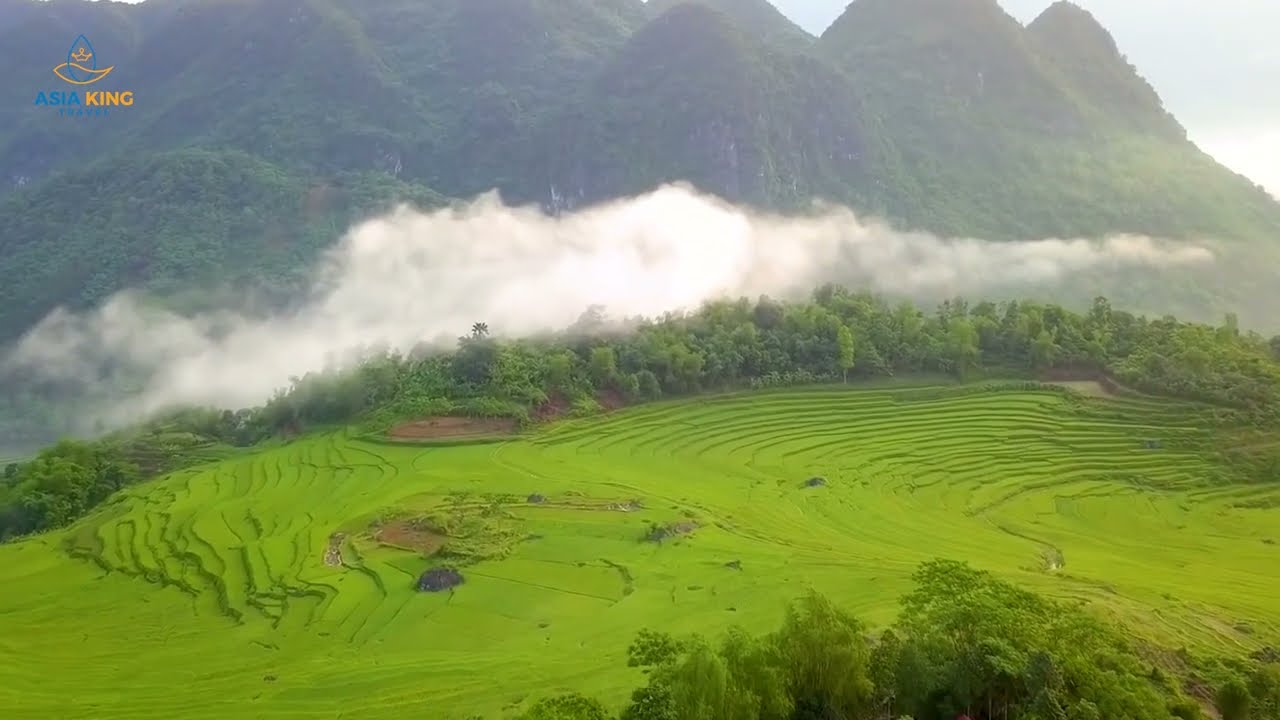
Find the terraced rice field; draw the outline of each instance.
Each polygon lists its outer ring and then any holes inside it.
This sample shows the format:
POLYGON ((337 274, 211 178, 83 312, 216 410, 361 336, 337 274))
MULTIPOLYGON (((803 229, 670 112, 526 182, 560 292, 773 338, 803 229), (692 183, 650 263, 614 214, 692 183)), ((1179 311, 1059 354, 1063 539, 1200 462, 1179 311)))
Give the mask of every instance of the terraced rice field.
POLYGON ((138 486, 71 529, 0 549, 0 704, 6 718, 374 718, 500 716, 539 695, 572 688, 620 702, 639 677, 625 667, 625 646, 644 625, 676 632, 710 631, 735 622, 760 631, 777 625, 783 603, 812 586, 877 624, 888 622, 916 564, 935 557, 964 559, 1050 594, 1081 599, 1169 646, 1246 649, 1280 639, 1280 490, 1228 484, 1207 450, 1215 442, 1194 408, 1152 400, 1075 398, 1048 391, 945 389, 837 389, 720 397, 639 407, 584 421, 562 423, 508 442, 428 447, 363 441, 339 433, 314 437, 138 486), (435 550, 442 543, 479 561, 461 568, 467 581, 450 592, 417 593, 414 582, 434 561, 397 544, 435 550), (654 525, 678 529, 661 543, 642 540, 654 525), (432 517, 436 533, 406 522, 432 517))

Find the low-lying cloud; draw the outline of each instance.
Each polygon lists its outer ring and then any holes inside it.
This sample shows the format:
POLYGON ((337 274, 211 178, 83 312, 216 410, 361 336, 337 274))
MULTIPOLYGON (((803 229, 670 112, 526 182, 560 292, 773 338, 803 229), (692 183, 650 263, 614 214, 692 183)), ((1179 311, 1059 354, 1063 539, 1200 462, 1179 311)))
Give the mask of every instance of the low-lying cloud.
POLYGON ((1212 262, 1210 251, 1133 236, 1004 243, 902 232, 834 206, 800 217, 769 216, 735 207, 677 184, 642 196, 555 218, 533 208, 505 206, 492 194, 464 206, 427 213, 404 209, 356 226, 318 263, 310 295, 295 310, 259 317, 230 311, 181 316, 145 305, 134 293, 122 293, 89 314, 56 311, 27 335, 4 362, 50 379, 91 381, 107 366, 145 379, 141 388, 94 410, 108 425, 135 421, 169 406, 191 404, 236 408, 260 404, 298 375, 349 363, 363 348, 382 347, 401 350, 465 334, 473 322, 486 322, 495 334, 511 336, 567 327, 590 305, 604 305, 611 316, 653 315, 697 306, 716 297, 803 292, 824 281, 839 281, 890 294, 976 294, 1056 282, 1078 273, 1134 266, 1161 267, 1212 262))

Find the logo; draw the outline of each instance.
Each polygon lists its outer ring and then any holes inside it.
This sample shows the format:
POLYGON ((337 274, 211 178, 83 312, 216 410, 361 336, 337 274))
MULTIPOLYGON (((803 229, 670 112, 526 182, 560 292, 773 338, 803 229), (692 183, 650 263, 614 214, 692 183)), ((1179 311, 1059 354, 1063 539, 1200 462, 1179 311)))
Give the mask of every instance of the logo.
POLYGON ((76 38, 67 54, 67 61, 55 67, 53 71, 60 78, 69 83, 77 85, 87 85, 95 83, 104 78, 113 70, 115 66, 110 66, 100 70, 97 66, 97 57, 90 42, 83 34, 76 38))
MULTIPOLYGON (((128 107, 133 105, 134 93, 130 91, 103 90, 99 91, 61 90, 40 91, 33 102, 37 106, 56 107, 60 116, 79 117, 105 117, 111 107, 128 107)), ((73 86, 86 86, 95 84, 104 79, 115 69, 114 65, 100 68, 97 54, 87 37, 82 34, 75 38, 67 52, 66 62, 52 68, 55 76, 64 82, 73 86)))

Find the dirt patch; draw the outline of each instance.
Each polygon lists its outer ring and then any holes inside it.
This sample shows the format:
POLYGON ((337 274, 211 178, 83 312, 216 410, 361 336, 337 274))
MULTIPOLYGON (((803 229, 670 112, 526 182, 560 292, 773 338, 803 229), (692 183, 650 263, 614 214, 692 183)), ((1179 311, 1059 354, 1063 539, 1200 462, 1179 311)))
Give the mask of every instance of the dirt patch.
POLYGON ((557 393, 553 393, 546 402, 539 406, 534 412, 534 417, 537 421, 542 422, 554 420, 564 416, 571 410, 571 403, 564 397, 557 393))
POLYGON ((609 412, 623 408, 626 404, 625 398, 617 390, 609 389, 600 391, 596 397, 598 403, 604 411, 609 412))
POLYGON ((1079 380, 1075 381, 1051 381, 1051 384, 1071 390, 1087 397, 1111 397, 1114 393, 1109 390, 1101 382, 1094 380, 1079 380))
POLYGON ((1055 368, 1041 372, 1036 378, 1041 382, 1066 387, 1086 396, 1099 397, 1107 397, 1125 394, 1132 394, 1131 390, 1123 386, 1114 378, 1101 369, 1085 366, 1055 368))
POLYGON ((444 545, 448 538, 427 525, 420 520, 400 520, 389 523, 378 528, 373 536, 377 542, 395 547, 417 551, 429 556, 434 554, 444 545))
POLYGON ((329 537, 329 543, 324 556, 324 565, 331 567, 337 567, 342 565, 341 544, 345 539, 346 535, 342 533, 335 533, 329 537))
POLYGON ((408 442, 424 440, 481 438, 514 434, 518 430, 517 420, 510 418, 478 418, 454 416, 442 416, 422 419, 402 424, 389 431, 388 436, 391 440, 408 442))
POLYGON ((425 572, 419 579, 417 583, 417 590, 424 592, 439 592, 451 589, 464 583, 465 579, 458 571, 451 568, 434 568, 425 572))

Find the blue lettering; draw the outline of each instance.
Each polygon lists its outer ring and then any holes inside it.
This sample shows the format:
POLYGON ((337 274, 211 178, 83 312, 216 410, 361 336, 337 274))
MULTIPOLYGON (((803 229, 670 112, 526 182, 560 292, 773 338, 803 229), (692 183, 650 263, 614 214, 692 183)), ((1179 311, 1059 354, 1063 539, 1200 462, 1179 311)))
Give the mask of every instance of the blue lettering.
POLYGON ((47 93, 43 92, 39 92, 34 101, 35 105, 57 106, 68 105, 82 105, 78 92, 51 91, 47 93))

